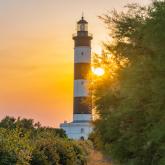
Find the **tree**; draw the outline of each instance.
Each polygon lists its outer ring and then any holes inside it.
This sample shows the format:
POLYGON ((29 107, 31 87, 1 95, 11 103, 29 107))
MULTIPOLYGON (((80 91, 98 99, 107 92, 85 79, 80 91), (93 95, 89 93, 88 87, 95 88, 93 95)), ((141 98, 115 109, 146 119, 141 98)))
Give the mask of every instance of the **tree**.
POLYGON ((22 135, 22 132, 18 129, 6 130, 8 129, 1 128, 0 131, 0 164, 5 165, 16 165, 14 164, 23 165, 29 165, 29 160, 30 162, 32 152, 32 148, 33 148, 31 143, 30 142, 29 136, 28 133, 24 134, 24 136, 20 136, 22 135))
POLYGON ((101 79, 97 80, 94 86, 95 106, 99 119, 95 121, 95 128, 92 137, 96 143, 97 147, 103 150, 106 154, 111 156, 118 164, 131 165, 164 165, 165 161, 165 89, 165 53, 164 49, 165 43, 165 17, 165 1, 154 1, 149 7, 142 7, 135 4, 127 6, 127 12, 118 13, 114 11, 105 15, 100 17, 105 23, 109 29, 113 42, 104 43, 104 53, 102 57, 102 64, 106 69, 106 75, 101 79), (111 57, 109 60, 109 53, 111 57))
POLYGON ((15 123, 16 119, 13 117, 6 116, 5 118, 1 120, 0 125, 1 128, 6 128, 11 129, 16 127, 15 123))

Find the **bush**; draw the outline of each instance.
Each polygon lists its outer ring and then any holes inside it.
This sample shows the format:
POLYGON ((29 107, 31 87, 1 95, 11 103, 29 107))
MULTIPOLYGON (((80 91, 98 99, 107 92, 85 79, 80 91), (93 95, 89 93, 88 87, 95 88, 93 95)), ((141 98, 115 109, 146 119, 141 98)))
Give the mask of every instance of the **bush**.
POLYGON ((74 165, 86 165, 88 153, 81 141, 81 145, 77 141, 69 140, 63 130, 51 128, 41 127, 40 125, 36 127, 31 119, 25 119, 21 120, 20 118, 17 120, 13 118, 8 117, 3 119, 0 125, 0 164, 3 165, 16 165, 14 164, 23 165, 74 165))

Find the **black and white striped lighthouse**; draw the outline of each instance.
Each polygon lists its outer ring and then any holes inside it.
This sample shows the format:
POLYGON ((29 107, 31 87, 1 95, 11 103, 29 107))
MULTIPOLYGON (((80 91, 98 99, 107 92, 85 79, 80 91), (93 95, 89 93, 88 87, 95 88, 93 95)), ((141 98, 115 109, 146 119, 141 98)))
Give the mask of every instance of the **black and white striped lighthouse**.
POLYGON ((64 129, 69 138, 78 139, 82 138, 87 139, 89 134, 92 130, 91 122, 92 118, 92 105, 91 94, 88 89, 88 85, 91 80, 90 78, 91 64, 91 45, 92 35, 88 33, 88 22, 82 17, 77 23, 77 30, 76 34, 73 34, 74 46, 74 89, 73 110, 73 122, 69 123, 65 122, 59 126, 64 129))
POLYGON ((74 45, 75 49, 74 47, 74 113, 73 118, 74 122, 79 121, 83 122, 84 121, 90 121, 92 116, 92 111, 90 93, 87 87, 90 80, 90 75, 89 75, 91 68, 91 46, 92 34, 91 36, 88 32, 88 22, 82 17, 80 21, 77 22, 77 32, 74 36, 73 34, 74 45), (85 104, 86 100, 88 100, 88 104, 85 104))

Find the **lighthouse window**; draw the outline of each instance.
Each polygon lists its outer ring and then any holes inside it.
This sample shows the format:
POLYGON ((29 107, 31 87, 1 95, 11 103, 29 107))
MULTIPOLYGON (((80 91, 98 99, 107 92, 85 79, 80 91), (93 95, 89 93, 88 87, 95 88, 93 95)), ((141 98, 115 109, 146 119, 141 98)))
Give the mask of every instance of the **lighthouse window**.
POLYGON ((83 83, 85 82, 81 81, 81 85, 85 84, 83 83))
POLYGON ((81 24, 80 27, 80 31, 85 31, 85 24, 81 24))
POLYGON ((84 54, 84 52, 81 52, 82 57, 84 54))

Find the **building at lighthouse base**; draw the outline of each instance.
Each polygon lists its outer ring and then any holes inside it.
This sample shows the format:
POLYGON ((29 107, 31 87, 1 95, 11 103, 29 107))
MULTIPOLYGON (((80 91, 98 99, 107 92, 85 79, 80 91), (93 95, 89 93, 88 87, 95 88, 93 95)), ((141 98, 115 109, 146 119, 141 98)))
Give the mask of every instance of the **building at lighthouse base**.
POLYGON ((63 129, 64 129, 68 137, 71 139, 79 140, 80 139, 86 139, 84 140, 88 139, 89 135, 92 131, 92 126, 91 122, 87 121, 78 122, 77 120, 76 122, 74 121, 69 123, 65 122, 63 123, 59 126, 63 129))

